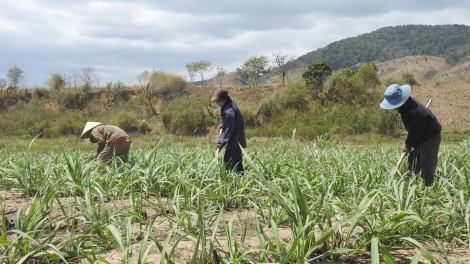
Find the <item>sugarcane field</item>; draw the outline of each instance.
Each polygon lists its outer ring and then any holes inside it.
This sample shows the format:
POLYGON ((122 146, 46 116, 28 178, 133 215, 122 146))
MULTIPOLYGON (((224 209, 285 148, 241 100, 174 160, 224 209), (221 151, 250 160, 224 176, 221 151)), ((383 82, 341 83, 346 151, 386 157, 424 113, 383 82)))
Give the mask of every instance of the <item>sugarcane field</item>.
POLYGON ((263 5, 258 0, 243 3, 183 1, 92 1, 69 3, 50 1, 3 2, 0 12, 0 77, 0 117, 0 264, 68 263, 73 264, 168 264, 328 263, 345 264, 470 264, 470 27, 460 23, 468 21, 468 4, 428 2, 425 6, 407 1, 399 8, 359 0, 351 4, 279 1, 263 5), (323 15, 323 5, 334 11, 333 19, 323 15), (412 21, 418 25, 395 25, 400 21, 412 21), (212 28, 201 36, 200 28, 212 28), (294 30, 288 24, 303 24, 294 30), (453 24, 433 25, 448 20, 453 24), (265 49, 283 50, 274 54, 265 49), (296 13, 294 23, 288 18, 296 13), (293 57, 294 51, 305 55, 293 57))
MULTIPOLYGON (((292 139, 273 140, 251 139, 251 145, 258 145, 256 151, 244 150, 246 169, 243 176, 225 170, 221 161, 207 142, 198 146, 187 146, 156 140, 155 145, 134 149, 128 164, 119 167, 116 160, 104 167, 90 161, 89 153, 81 150, 41 154, 31 151, 3 153, 0 165, 2 214, 1 259, 4 263, 203 263, 297 263, 306 261, 312 263, 367 263, 380 256, 388 263, 465 263, 468 259, 470 205, 468 184, 470 140, 443 146, 440 155, 437 184, 427 189, 419 178, 413 178, 408 184, 401 179, 404 167, 394 177, 392 173, 398 150, 397 146, 382 147, 372 144, 365 146, 343 145, 322 136, 310 142, 298 143, 294 131, 292 139)), ((39 139, 31 145, 41 144, 39 139)))

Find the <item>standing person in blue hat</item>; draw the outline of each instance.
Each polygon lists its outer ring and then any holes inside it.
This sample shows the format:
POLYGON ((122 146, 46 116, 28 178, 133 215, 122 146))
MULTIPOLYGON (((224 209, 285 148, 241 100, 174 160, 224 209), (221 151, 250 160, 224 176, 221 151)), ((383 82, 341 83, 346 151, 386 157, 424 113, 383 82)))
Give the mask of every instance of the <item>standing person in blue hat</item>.
POLYGON ((411 92, 411 87, 407 84, 400 86, 397 84, 392 84, 386 90, 384 94, 384 99, 379 106, 384 109, 395 109, 400 115, 404 126, 408 133, 402 152, 408 155, 407 169, 418 175, 420 172, 426 186, 431 186, 434 181, 436 168, 438 161, 438 153, 441 140, 441 133, 442 127, 433 113, 418 101, 410 96, 411 92))
POLYGON ((220 124, 221 132, 218 141, 216 144, 216 148, 217 154, 221 149, 225 148, 224 161, 227 170, 233 170, 243 175, 244 169, 242 162, 242 152, 240 147, 245 148, 247 147, 245 135, 244 121, 241 113, 236 103, 231 100, 226 90, 219 88, 214 93, 210 101, 217 104, 221 109, 221 126, 220 124))

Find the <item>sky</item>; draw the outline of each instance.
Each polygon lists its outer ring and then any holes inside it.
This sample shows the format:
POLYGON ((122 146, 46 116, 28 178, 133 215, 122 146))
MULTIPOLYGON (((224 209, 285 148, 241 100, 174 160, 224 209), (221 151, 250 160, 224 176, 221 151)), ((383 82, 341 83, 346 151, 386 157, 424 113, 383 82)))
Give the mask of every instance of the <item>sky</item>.
MULTIPOLYGON (((360 35, 388 26, 415 24, 428 25, 459 24, 470 25, 470 1, 466 0, 405 0, 386 1, 376 0, 268 0, 165 0, 103 1, 87 0, 78 1, 66 0, 0 0, 0 79, 6 79, 7 71, 15 66, 21 68, 24 77, 20 85, 26 87, 45 87, 52 73, 59 73, 67 76, 90 66, 99 77, 99 85, 103 86, 108 82, 138 83, 137 76, 144 71, 159 70, 180 75, 189 80, 185 68, 187 63, 208 59, 214 67, 223 67, 229 72, 234 71, 253 55, 265 55, 274 63, 273 53, 295 58, 339 40, 360 35)), ((215 70, 203 76, 207 79, 215 74, 215 70)))

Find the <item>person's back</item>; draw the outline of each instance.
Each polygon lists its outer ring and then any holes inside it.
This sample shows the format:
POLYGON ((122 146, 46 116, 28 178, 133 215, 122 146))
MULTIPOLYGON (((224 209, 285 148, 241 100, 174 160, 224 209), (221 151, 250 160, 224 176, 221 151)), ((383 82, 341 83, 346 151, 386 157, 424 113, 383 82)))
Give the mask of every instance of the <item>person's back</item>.
MULTIPOLYGON (((230 135, 228 142, 226 144, 226 149, 240 149, 240 147, 247 148, 245 133, 244 121, 239 108, 236 103, 229 99, 225 105, 221 108, 222 116, 222 133, 228 130, 224 130, 224 126, 227 127, 233 126, 233 135, 230 135)), ((223 139, 224 137, 220 137, 223 139)))
POLYGON ((442 129, 442 127, 433 113, 427 108, 414 98, 409 97, 407 101, 401 106, 397 109, 400 114, 401 118, 403 122, 404 126, 408 133, 407 138, 405 142, 408 146, 416 148, 418 147, 420 143, 430 139, 437 135, 442 129))

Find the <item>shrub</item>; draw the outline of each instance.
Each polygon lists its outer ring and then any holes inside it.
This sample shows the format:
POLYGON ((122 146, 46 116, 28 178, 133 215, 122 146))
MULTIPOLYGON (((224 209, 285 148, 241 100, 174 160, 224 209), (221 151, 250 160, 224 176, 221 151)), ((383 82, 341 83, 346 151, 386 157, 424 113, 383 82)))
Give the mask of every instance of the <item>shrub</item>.
POLYGON ((33 94, 34 98, 43 99, 48 99, 50 95, 50 92, 46 89, 40 88, 36 88, 35 90, 34 88, 33 94))
POLYGON ((370 123, 373 129, 371 129, 375 132, 382 134, 386 134, 388 135, 396 133, 398 125, 400 121, 400 119, 398 115, 397 115, 395 111, 391 111, 381 110, 380 111, 376 111, 372 113, 370 119, 370 123))
POLYGON ((243 117, 245 128, 254 128, 258 126, 259 126, 259 122, 257 112, 251 109, 247 108, 242 108, 240 110, 243 117))
POLYGON ((281 106, 286 109, 304 110, 308 108, 308 102, 306 98, 307 91, 306 86, 299 83, 295 83, 288 86, 280 91, 279 102, 281 106))
POLYGON ((86 105, 88 101, 88 97, 87 94, 80 91, 65 91, 65 90, 60 92, 59 97, 59 104, 62 108, 69 109, 83 109, 86 105))
POLYGON ((117 120, 116 125, 122 129, 127 132, 133 132, 138 131, 139 124, 136 118, 131 113, 127 112, 124 113, 122 112, 117 115, 117 120))
POLYGON ((187 83, 181 76, 163 72, 164 71, 156 71, 151 74, 149 81, 150 88, 156 96, 160 99, 164 101, 169 101, 175 98, 183 96, 187 94, 187 83))
POLYGON ((49 79, 47 80, 47 84, 52 90, 59 91, 64 89, 66 85, 66 76, 60 73, 56 72, 55 73, 51 73, 51 75, 49 79))
POLYGON ((170 132, 177 135, 192 135, 205 133, 209 123, 206 120, 206 115, 203 109, 203 102, 191 97, 181 97, 171 101, 166 105, 164 107, 161 113, 161 117, 164 127, 170 132))
POLYGON ((418 83, 414 76, 411 72, 406 72, 408 71, 401 73, 401 76, 404 84, 414 85, 418 84, 418 83))

